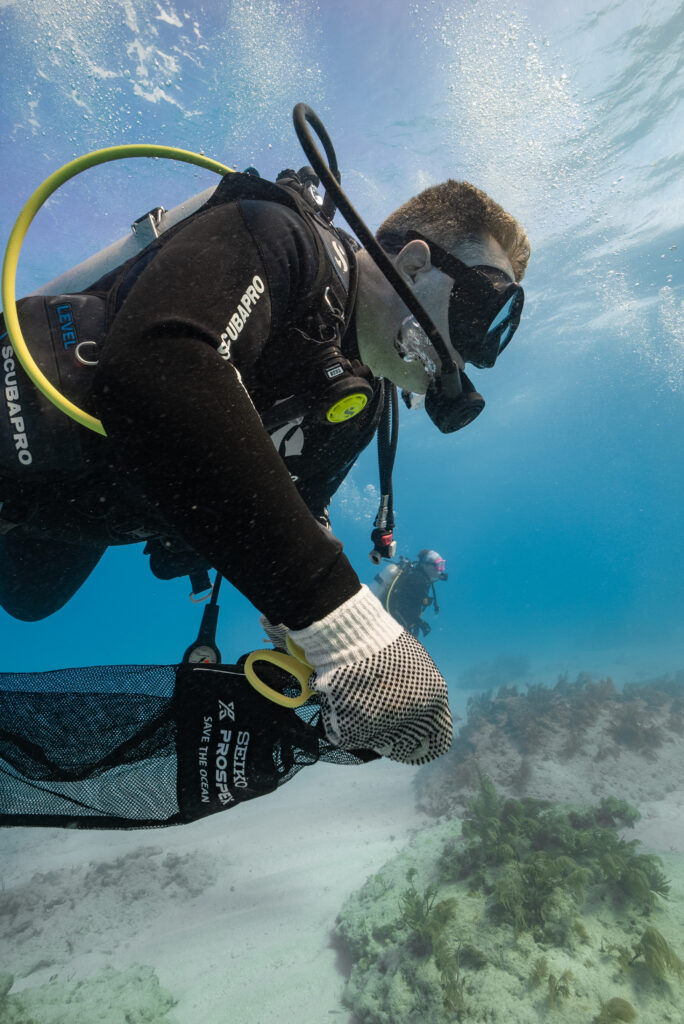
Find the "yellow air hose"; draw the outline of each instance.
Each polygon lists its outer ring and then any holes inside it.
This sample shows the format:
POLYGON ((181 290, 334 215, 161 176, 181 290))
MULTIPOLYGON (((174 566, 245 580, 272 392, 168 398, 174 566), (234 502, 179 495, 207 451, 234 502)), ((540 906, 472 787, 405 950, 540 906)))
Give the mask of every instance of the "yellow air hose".
POLYGON ((200 154, 172 147, 149 144, 131 144, 100 149, 81 156, 63 166, 47 178, 31 196, 19 214, 8 240, 2 268, 1 288, 2 304, 7 331, 16 355, 25 371, 34 384, 54 405, 81 425, 102 435, 106 435, 101 421, 76 406, 57 390, 42 372, 31 355, 21 330, 17 313, 15 289, 17 268, 21 247, 29 227, 38 211, 50 196, 64 183, 90 167, 121 159, 136 157, 164 158, 197 165, 221 175, 232 172, 231 168, 200 154))

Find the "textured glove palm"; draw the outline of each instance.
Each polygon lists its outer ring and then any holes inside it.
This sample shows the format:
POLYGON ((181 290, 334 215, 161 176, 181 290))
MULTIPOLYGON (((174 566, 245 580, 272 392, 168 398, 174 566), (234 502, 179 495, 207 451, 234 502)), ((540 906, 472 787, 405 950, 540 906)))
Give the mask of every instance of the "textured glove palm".
POLYGON ((336 745, 349 749, 371 749, 388 758, 410 764, 423 764, 447 752, 451 742, 452 726, 445 681, 425 649, 386 612, 377 598, 364 585, 359 592, 323 619, 302 630, 291 631, 289 636, 299 646, 314 669, 309 685, 320 695, 324 728, 328 739, 336 745))

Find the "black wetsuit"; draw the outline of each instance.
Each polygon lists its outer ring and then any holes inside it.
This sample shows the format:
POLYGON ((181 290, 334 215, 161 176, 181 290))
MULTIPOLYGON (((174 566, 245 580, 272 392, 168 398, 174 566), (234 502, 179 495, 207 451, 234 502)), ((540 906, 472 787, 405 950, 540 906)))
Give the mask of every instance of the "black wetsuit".
MULTIPOLYGON (((381 404, 382 382, 373 380, 373 398, 359 415, 344 424, 328 425, 309 412, 268 434, 259 417, 297 391, 299 377, 290 328, 300 320, 320 264, 320 250, 304 217, 274 202, 250 199, 219 205, 199 213, 171 238, 136 278, 112 322, 95 374, 91 405, 107 431, 107 439, 82 430, 84 450, 80 471, 34 493, 17 495, 11 480, 0 481, 0 499, 26 502, 30 514, 0 538, 0 604, 17 618, 38 619, 62 606, 87 577, 108 544, 151 540, 179 552, 177 565, 198 563, 216 568, 271 620, 298 629, 325 615, 358 590, 359 583, 336 538, 317 521, 357 457, 375 434, 381 404), (252 299, 247 317, 231 320, 250 287, 252 299)), ((359 358, 352 316, 342 347, 349 358, 359 358)))

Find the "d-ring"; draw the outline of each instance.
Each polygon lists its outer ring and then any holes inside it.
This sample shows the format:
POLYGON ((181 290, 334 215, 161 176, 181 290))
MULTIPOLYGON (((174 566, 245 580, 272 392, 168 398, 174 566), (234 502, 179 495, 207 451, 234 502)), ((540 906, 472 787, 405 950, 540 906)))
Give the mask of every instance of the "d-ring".
POLYGON ((81 350, 88 346, 94 346, 97 352, 97 343, 93 340, 85 340, 77 344, 75 348, 75 356, 78 362, 85 366, 94 366, 98 365, 98 359, 88 359, 81 354, 81 350))

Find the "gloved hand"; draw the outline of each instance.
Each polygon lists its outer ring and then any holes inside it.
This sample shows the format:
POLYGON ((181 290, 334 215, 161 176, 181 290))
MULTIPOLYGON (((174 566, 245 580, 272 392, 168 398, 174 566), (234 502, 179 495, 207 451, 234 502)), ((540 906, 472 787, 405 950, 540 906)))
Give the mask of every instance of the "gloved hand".
POLYGON ((315 671, 308 683, 320 696, 324 728, 329 742, 347 749, 371 749, 388 758, 410 764, 423 764, 438 757, 449 749, 452 735, 452 722, 448 704, 446 683, 425 649, 386 612, 377 599, 364 584, 360 591, 323 619, 301 630, 290 631, 289 637, 298 646, 315 671))
POLYGON ((260 615, 259 621, 270 642, 276 650, 287 651, 286 643, 286 639, 288 632, 287 627, 281 623, 273 625, 264 615, 260 615))

